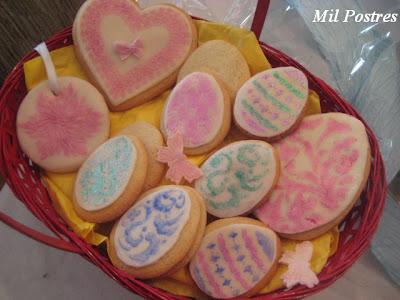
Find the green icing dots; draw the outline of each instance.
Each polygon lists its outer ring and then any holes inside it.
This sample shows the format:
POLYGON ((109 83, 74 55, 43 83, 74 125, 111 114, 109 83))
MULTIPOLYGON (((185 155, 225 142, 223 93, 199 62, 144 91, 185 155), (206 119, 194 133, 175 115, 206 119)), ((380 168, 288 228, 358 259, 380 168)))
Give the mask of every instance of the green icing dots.
POLYGON ((265 128, 269 128, 274 131, 277 131, 278 129, 277 127, 272 124, 269 120, 265 118, 257 111, 255 109, 251 104, 250 105, 246 99, 243 99, 242 102, 243 107, 245 108, 248 113, 249 113, 261 123, 265 128))

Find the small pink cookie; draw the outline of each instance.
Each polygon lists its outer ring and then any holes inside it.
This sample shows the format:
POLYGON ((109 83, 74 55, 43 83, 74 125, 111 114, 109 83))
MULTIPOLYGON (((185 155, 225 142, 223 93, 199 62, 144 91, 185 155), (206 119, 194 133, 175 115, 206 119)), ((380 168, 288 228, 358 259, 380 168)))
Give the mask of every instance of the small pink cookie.
POLYGON ((280 241, 277 235, 273 231, 254 219, 237 217, 237 218, 222 219, 210 223, 206 228, 206 233, 199 248, 190 263, 189 269, 193 279, 201 290, 208 295, 214 298, 221 299, 228 299, 236 297, 249 297, 255 294, 265 286, 275 272, 280 254, 280 241))
POLYGON ((315 273, 312 270, 310 266, 310 261, 312 257, 313 253, 313 244, 309 241, 305 241, 296 245, 295 251, 285 251, 279 261, 279 262, 288 266, 288 270, 283 274, 281 278, 285 283, 286 287, 289 289, 298 284, 301 284, 311 288, 318 284, 319 280, 315 273))
POLYGON ((258 218, 281 235, 289 238, 302 240, 314 238, 322 234, 342 221, 356 202, 365 186, 368 177, 370 166, 370 148, 364 125, 358 119, 342 113, 328 113, 305 117, 300 126, 296 131, 275 145, 281 160, 281 174, 277 185, 267 202, 254 212, 258 218))
POLYGON ((48 81, 42 82, 28 93, 19 107, 16 123, 18 139, 22 149, 34 162, 46 170, 56 172, 69 172, 77 170, 93 150, 108 138, 110 123, 108 109, 103 97, 89 82, 73 77, 59 77, 58 81, 60 88, 58 95, 54 95, 49 88, 48 81))
POLYGON ((166 139, 178 131, 182 134, 186 154, 202 154, 212 149, 222 142, 229 130, 231 118, 230 103, 229 97, 225 91, 214 77, 207 73, 199 72, 195 72, 188 75, 177 84, 169 96, 162 115, 161 122, 161 129, 166 139))
POLYGON ((286 135, 297 126, 303 117, 308 99, 308 82, 306 76, 298 69, 291 67, 281 67, 267 70, 257 74, 248 80, 240 89, 237 94, 234 106, 234 118, 237 125, 245 132, 255 137, 259 137, 268 140, 275 140, 281 138, 286 135))
POLYGON ((143 103, 162 93, 175 83, 178 70, 190 53, 197 46, 197 36, 196 29, 190 17, 183 11, 171 5, 157 5, 141 10, 133 0, 88 0, 82 6, 76 16, 73 27, 73 36, 77 57, 93 81, 103 92, 107 99, 111 110, 121 111, 143 103))
POLYGON ((190 183, 194 180, 202 176, 203 174, 200 168, 190 162, 187 157, 183 153, 183 139, 181 134, 178 132, 171 136, 167 140, 167 147, 162 147, 158 150, 157 157, 158 161, 168 164, 168 170, 166 173, 165 177, 170 180, 177 184, 178 184, 184 179, 190 183))

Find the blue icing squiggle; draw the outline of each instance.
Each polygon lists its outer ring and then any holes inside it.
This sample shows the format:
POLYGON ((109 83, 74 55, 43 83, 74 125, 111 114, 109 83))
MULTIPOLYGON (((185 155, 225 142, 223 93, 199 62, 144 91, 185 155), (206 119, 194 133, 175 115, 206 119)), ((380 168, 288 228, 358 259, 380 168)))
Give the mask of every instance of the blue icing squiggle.
POLYGON ((256 231, 256 236, 258 244, 260 245, 263 251, 270 260, 272 261, 274 257, 274 246, 271 241, 271 240, 267 238, 264 234, 258 231, 256 231))
POLYGON ((114 202, 119 195, 125 188, 129 180, 133 170, 133 165, 136 153, 136 150, 130 140, 124 136, 120 136, 111 139, 99 147, 88 159, 84 164, 77 180, 78 188, 77 200, 84 209, 93 210, 104 208, 114 202))
POLYGON ((118 257, 129 265, 140 267, 150 264, 155 261, 169 250, 175 243, 189 216, 191 203, 186 192, 181 189, 169 187, 157 192, 148 195, 132 207, 121 219, 117 227, 116 234, 117 241, 116 245, 118 257))

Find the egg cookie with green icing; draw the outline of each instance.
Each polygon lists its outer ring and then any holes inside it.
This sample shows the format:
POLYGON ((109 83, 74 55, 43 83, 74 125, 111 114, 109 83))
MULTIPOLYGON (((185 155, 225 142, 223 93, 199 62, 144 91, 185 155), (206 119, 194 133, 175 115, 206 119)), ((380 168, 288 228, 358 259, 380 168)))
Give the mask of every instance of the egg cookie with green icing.
POLYGON ((299 70, 293 67, 281 67, 270 69, 256 74, 245 83, 243 85, 237 93, 233 111, 235 123, 240 129, 249 135, 269 141, 275 141, 285 136, 295 129, 300 123, 306 111, 308 98, 308 81, 306 76, 299 70))
POLYGON ((73 204, 76 212, 82 219, 90 222, 99 223, 111 221, 122 215, 135 202, 142 191, 144 185, 147 172, 148 162, 147 153, 141 141, 136 136, 125 134, 110 139, 96 149, 83 164, 79 170, 75 183, 73 195, 73 204))
POLYGON ((264 202, 278 180, 280 167, 278 155, 272 146, 264 141, 252 140, 245 140, 232 143, 220 149, 213 154, 202 164, 201 169, 204 175, 199 179, 195 181, 195 189, 201 194, 205 201, 208 213, 220 218, 224 218, 248 214, 255 208, 264 202))

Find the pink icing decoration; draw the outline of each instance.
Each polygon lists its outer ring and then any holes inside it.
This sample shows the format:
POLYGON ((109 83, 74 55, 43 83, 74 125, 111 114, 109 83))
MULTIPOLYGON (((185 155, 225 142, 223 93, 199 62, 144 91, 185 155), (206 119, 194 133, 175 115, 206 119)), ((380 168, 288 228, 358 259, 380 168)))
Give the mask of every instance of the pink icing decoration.
POLYGON ((164 123, 167 135, 171 135, 178 130, 182 133, 185 147, 196 147, 209 143, 219 130, 222 125, 223 103, 222 94, 218 92, 216 83, 214 78, 207 74, 197 72, 189 75, 182 80, 174 89, 168 100, 164 114, 164 123))
POLYGON ((130 43, 119 41, 114 42, 114 50, 119 54, 120 58, 122 61, 127 59, 131 55, 136 57, 137 58, 141 58, 144 45, 142 39, 138 38, 131 43, 130 43))
POLYGON ((51 95, 39 94, 37 104, 37 112, 29 118, 29 120, 19 125, 35 142, 41 159, 45 159, 54 155, 78 156, 87 154, 87 150, 86 145, 88 140, 96 134, 101 125, 102 117, 101 113, 95 111, 85 103, 84 97, 78 95, 76 91, 71 84, 61 90, 57 96, 51 95))
POLYGON ((216 282, 212 273, 209 268, 208 264, 205 259, 204 255, 202 251, 198 251, 197 254, 199 261, 200 268, 202 269, 216 296, 221 298, 225 298, 225 294, 223 292, 220 288, 220 287, 216 282))
POLYGON ((253 242, 253 240, 249 235, 247 231, 248 230, 242 230, 241 233, 242 233, 242 237, 245 243, 245 246, 249 251, 258 268, 263 272, 267 272, 267 270, 262 260, 259 256, 256 248, 253 242))
POLYGON ((164 163, 167 163, 169 168, 165 177, 176 183, 178 183, 184 178, 190 183, 194 180, 200 178, 203 174, 201 169, 191 163, 183 153, 183 139, 181 134, 178 132, 171 136, 167 138, 167 147, 160 148, 157 154, 157 160, 164 163))
POLYGON ((242 116, 243 118, 249 126, 255 130, 260 133, 263 133, 264 129, 264 128, 259 125, 246 111, 241 111, 242 116))
POLYGON ((129 0, 93 0, 90 5, 82 16, 80 33, 84 46, 89 57, 90 62, 94 64, 95 69, 90 71, 97 73, 99 77, 103 78, 105 82, 103 87, 109 96, 113 98, 120 99, 139 90, 145 85, 151 83, 155 78, 159 78, 159 75, 162 70, 167 70, 165 75, 168 75, 180 65, 187 54, 191 43, 192 35, 189 24, 184 16, 171 7, 165 6, 159 6, 141 11, 129 0), (136 65, 126 72, 122 73, 118 70, 111 57, 106 50, 106 45, 101 35, 101 24, 105 17, 110 15, 117 16, 121 18, 128 28, 135 32, 139 33, 153 27, 161 27, 167 31, 169 39, 166 46, 153 56, 140 64, 136 65))
POLYGON ((230 254, 226 246, 224 236, 220 233, 217 238, 217 240, 218 246, 224 259, 227 263, 230 269, 230 270, 235 278, 245 290, 248 290, 252 288, 242 276, 241 273, 237 267, 230 254))
POLYGON ((281 258, 279 262, 288 265, 288 269, 281 277, 285 283, 288 289, 289 289, 298 284, 306 285, 309 289, 320 283, 315 273, 311 270, 310 265, 310 261, 312 256, 313 250, 313 245, 310 241, 306 241, 296 245, 296 251, 285 251, 281 258))
POLYGON ((278 183, 269 200, 256 211, 256 216, 277 232, 288 233, 297 233, 306 231, 329 222, 333 217, 337 216, 346 205, 345 199, 347 199, 350 189, 354 189, 355 179, 352 172, 354 166, 360 159, 359 145, 355 136, 351 125, 341 120, 318 117, 312 117, 304 120, 297 131, 285 139, 276 144, 281 161, 281 174, 278 183), (304 165, 305 169, 298 170, 300 159, 308 161, 308 165, 304 165), (314 140, 306 137, 316 135, 315 130, 319 130, 323 127, 320 134, 314 140), (330 136, 333 140, 329 141, 330 136))

